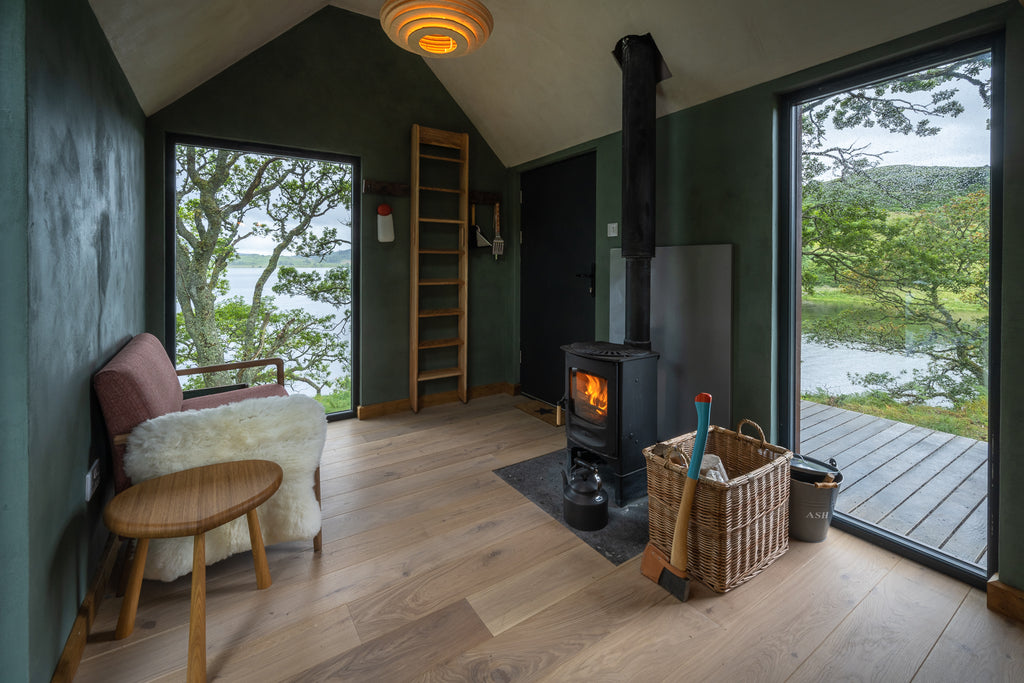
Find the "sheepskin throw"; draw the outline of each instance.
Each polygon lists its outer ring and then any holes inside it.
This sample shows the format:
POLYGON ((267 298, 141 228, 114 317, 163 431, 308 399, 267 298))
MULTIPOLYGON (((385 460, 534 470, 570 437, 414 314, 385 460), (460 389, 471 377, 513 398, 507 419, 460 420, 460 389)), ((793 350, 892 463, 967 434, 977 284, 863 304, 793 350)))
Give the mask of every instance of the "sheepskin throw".
MULTIPOLYGON (((136 482, 202 465, 247 459, 262 459, 278 462, 284 473, 282 484, 276 493, 257 509, 265 544, 312 539, 321 527, 321 513, 313 488, 315 471, 319 463, 326 436, 326 419, 323 407, 312 398, 300 395, 250 399, 206 409, 171 413, 142 422, 129 435, 124 462, 127 474, 136 482)), ((154 539, 150 541, 144 578, 169 581, 191 572, 193 540, 189 538, 154 539)), ((206 533, 206 561, 211 564, 239 552, 252 550, 245 515, 206 533)))

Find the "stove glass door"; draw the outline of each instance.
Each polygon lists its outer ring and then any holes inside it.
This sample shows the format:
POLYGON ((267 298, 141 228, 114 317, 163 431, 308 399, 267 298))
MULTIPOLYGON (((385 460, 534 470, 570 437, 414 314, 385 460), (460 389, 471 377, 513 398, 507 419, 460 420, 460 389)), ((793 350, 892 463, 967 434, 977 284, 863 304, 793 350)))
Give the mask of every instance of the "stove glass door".
POLYGON ((594 424, 604 426, 608 416, 608 383, 605 378, 586 372, 577 368, 571 368, 571 396, 573 409, 577 417, 594 424))

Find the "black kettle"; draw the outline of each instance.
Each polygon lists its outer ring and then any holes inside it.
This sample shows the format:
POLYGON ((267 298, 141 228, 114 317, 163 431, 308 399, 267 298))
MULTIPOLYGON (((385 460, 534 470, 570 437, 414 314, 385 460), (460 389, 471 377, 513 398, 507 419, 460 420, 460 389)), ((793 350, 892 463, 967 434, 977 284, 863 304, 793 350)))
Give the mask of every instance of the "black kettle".
POLYGON ((608 523, 608 498, 602 487, 601 479, 596 467, 590 466, 575 461, 568 475, 562 469, 563 487, 563 515, 566 523, 574 528, 585 531, 594 531, 603 528, 608 523))

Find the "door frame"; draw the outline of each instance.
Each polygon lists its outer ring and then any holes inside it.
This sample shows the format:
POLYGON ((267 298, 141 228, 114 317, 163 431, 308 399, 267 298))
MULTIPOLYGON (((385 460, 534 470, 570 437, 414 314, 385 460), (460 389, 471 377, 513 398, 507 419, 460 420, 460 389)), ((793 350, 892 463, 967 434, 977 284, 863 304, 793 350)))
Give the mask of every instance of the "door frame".
POLYGON ((800 120, 794 113, 800 103, 977 53, 987 51, 992 53, 990 147, 990 273, 988 511, 988 538, 987 567, 982 569, 917 542, 840 512, 834 514, 832 525, 879 546, 984 590, 986 582, 998 571, 999 445, 1001 295, 1002 285, 1002 237, 1004 86, 1005 65, 1003 32, 983 34, 896 59, 852 73, 848 73, 781 95, 779 103, 778 231, 776 324, 778 331, 776 375, 776 435, 780 444, 792 449, 798 446, 800 378, 799 344, 801 325, 800 301, 801 229, 801 181, 799 170, 800 120))

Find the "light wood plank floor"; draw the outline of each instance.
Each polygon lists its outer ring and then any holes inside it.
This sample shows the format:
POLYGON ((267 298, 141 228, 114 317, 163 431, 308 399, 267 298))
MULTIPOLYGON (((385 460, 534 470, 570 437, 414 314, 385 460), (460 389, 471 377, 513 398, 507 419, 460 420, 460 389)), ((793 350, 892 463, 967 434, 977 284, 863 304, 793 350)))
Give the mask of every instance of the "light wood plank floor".
POLYGON ((834 457, 844 477, 836 503, 837 510, 939 550, 951 556, 982 567, 987 566, 988 443, 812 402, 801 401, 801 454, 826 461, 834 457))
MULTIPOLYGON (((789 551, 768 570, 730 593, 719 596, 696 584, 689 602, 682 603, 640 575, 638 557, 617 568, 491 473, 493 469, 563 447, 564 432, 514 408, 515 397, 499 396, 366 421, 331 423, 323 464, 324 550, 319 557, 305 543, 268 547, 273 587, 257 592, 249 555, 235 556, 208 568, 208 677, 223 681, 681 681, 877 680, 882 681, 1024 681, 1024 629, 986 609, 984 593, 833 529, 821 544, 792 543, 789 551)), ((189 576, 170 583, 144 582, 135 633, 123 641, 111 640, 120 601, 110 596, 103 602, 76 681, 183 681, 189 605, 189 576)))

